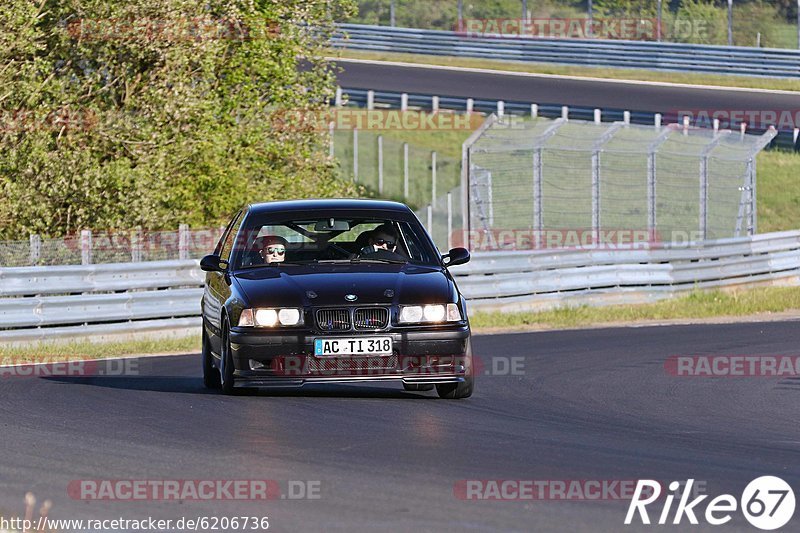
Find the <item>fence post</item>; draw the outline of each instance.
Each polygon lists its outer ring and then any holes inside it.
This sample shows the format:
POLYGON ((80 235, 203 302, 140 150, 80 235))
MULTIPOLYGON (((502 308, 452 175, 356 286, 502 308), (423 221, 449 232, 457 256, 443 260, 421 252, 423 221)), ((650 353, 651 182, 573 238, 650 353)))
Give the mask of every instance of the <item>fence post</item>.
POLYGON ((647 157, 647 217, 648 239, 655 240, 656 214, 656 154, 655 150, 650 150, 647 157))
POLYGON ((656 33, 657 41, 661 43, 662 37, 662 29, 661 29, 663 17, 663 9, 662 0, 657 0, 657 22, 656 33))
POLYGON ((31 234, 29 238, 30 246, 30 256, 29 263, 33 266, 37 265, 41 257, 41 237, 36 234, 31 234))
POLYGON ((447 193, 447 203, 446 207, 447 211, 447 246, 448 250, 452 249, 453 214, 452 209, 452 194, 449 190, 447 193))
POLYGON ((180 224, 179 227, 179 260, 185 260, 189 258, 189 228, 188 224, 180 224))
POLYGON ((334 127, 334 122, 330 122, 328 126, 329 128, 329 156, 332 160, 335 154, 334 137, 335 130, 334 127))
POLYGON ((131 231, 131 262, 142 262, 142 233, 141 228, 142 227, 138 226, 131 231))
POLYGON ((358 128, 353 128, 353 171, 354 181, 358 183, 358 128))
POLYGON ((377 138, 378 146, 378 191, 381 196, 383 193, 384 186, 383 163, 383 136, 379 134, 377 138))
POLYGON ((81 230, 80 242, 81 244, 81 265, 87 265, 92 264, 92 234, 91 230, 81 230))
POLYGON ((757 195, 756 190, 757 183, 756 182, 756 158, 752 157, 748 162, 747 168, 748 172, 749 190, 749 202, 750 208, 748 230, 748 235, 754 235, 757 231, 757 218, 756 214, 757 206, 756 199, 757 195))
POLYGON ((427 228, 428 234, 432 236, 432 206, 430 203, 427 207, 426 211, 427 217, 427 228))
POLYGON ((541 245, 543 221, 542 176, 542 148, 536 148, 533 153, 533 213, 534 249, 541 249, 541 245))
POLYGON ((600 216, 600 152, 597 150, 593 150, 591 158, 591 176, 592 198, 592 222, 593 242, 597 243, 599 238, 600 216))
POLYGON ((700 182, 699 215, 699 230, 701 238, 704 242, 707 238, 707 218, 708 196, 708 156, 702 155, 700 163, 700 182))
POLYGON ((436 201, 437 173, 437 152, 434 150, 431 154, 432 164, 432 172, 431 177, 432 181, 431 184, 431 202, 432 206, 436 201))
POLYGON ((403 163, 404 169, 404 201, 408 201, 409 191, 409 147, 408 143, 403 143, 403 155, 404 159, 403 163))

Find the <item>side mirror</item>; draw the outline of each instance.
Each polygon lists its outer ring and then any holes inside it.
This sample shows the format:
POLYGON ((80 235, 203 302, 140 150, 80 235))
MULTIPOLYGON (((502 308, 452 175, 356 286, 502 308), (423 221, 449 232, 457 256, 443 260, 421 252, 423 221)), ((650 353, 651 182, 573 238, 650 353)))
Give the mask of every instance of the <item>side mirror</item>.
POLYGON ((453 248, 446 254, 443 257, 446 266, 449 267, 462 264, 469 262, 470 258, 470 254, 468 250, 464 248, 453 248))
POLYGON ((222 272, 226 271, 228 267, 228 262, 221 260, 219 256, 211 254, 213 255, 207 255, 202 258, 200 262, 200 267, 202 271, 209 272, 222 272))

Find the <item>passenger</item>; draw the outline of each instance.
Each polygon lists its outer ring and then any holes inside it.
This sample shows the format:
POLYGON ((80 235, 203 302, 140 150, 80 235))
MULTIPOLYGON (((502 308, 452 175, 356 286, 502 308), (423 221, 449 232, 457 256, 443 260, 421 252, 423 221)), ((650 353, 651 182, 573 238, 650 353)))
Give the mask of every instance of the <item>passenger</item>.
POLYGON ((260 253, 266 264, 284 262, 286 253, 287 243, 285 238, 278 236, 270 235, 262 238, 263 242, 260 253))

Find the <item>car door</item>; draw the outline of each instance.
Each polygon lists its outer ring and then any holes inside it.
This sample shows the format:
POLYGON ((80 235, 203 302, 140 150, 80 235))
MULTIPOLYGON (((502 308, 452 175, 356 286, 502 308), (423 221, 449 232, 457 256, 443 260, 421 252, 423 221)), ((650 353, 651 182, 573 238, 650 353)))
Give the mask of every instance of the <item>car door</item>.
MULTIPOLYGON (((220 354, 220 338, 222 310, 227 300, 230 296, 230 279, 227 272, 206 272, 206 285, 204 293, 203 313, 208 329, 208 336, 213 353, 220 354)), ((215 251, 215 255, 219 256, 221 260, 229 261, 236 236, 240 227, 243 218, 241 210, 234 217, 229 224, 215 251)))

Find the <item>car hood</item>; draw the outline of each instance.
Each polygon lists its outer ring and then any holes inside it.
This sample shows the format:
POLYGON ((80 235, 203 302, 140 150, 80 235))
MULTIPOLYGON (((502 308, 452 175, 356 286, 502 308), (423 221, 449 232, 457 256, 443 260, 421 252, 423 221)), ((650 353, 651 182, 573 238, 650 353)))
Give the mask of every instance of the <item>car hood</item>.
POLYGON ((260 268, 237 272, 233 278, 239 285, 250 307, 291 306, 332 306, 383 303, 401 304, 444 303, 456 301, 455 288, 443 268, 406 264, 392 264, 362 263, 355 265, 346 264, 310 265, 260 268), (353 301, 346 299, 345 295, 355 295, 357 299, 353 301))

